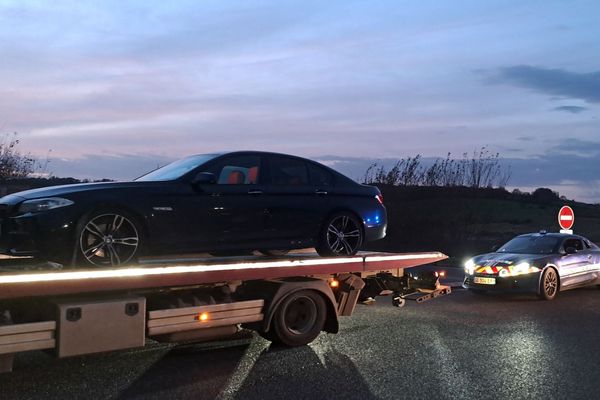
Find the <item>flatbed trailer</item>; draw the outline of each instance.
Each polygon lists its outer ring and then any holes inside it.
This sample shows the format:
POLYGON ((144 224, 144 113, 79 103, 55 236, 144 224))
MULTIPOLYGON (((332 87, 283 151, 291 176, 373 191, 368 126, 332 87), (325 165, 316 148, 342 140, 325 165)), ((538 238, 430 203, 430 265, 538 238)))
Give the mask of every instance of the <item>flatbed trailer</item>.
POLYGON ((362 253, 349 257, 322 258, 310 253, 289 255, 281 258, 235 257, 173 262, 112 268, 53 270, 24 270, 0 272, 0 372, 12 371, 14 354, 25 351, 38 350, 50 351, 59 357, 64 357, 141 347, 150 339, 168 342, 205 341, 231 337, 242 327, 254 330, 271 341, 290 346, 304 345, 315 339, 321 331, 338 333, 338 317, 351 315, 357 303, 381 295, 394 295, 394 305, 411 297, 423 300, 450 293, 450 287, 440 285, 437 277, 422 278, 418 286, 410 275, 405 276, 404 269, 439 261, 448 257, 440 252, 418 253, 362 253))

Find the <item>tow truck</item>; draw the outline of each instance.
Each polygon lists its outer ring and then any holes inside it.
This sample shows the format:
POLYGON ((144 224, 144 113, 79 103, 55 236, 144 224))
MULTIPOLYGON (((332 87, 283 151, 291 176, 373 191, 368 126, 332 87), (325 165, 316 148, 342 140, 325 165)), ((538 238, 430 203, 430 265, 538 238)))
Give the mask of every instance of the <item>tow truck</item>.
POLYGON ((310 343, 322 332, 339 333, 338 317, 352 315, 357 302, 372 303, 377 296, 391 295, 395 306, 403 306, 406 300, 425 301, 451 292, 450 287, 441 285, 436 275, 405 274, 404 269, 444 260, 447 256, 439 252, 403 253, 383 253, 361 252, 354 256, 325 258, 305 252, 280 258, 238 257, 194 259, 150 260, 141 265, 113 268, 83 269, 45 269, 38 266, 0 269, 0 372, 12 372, 14 355, 21 352, 39 350, 51 352, 59 358, 143 347, 149 339, 161 342, 194 342, 220 340, 233 337, 241 328, 253 330, 268 340, 287 346, 298 346, 310 343))

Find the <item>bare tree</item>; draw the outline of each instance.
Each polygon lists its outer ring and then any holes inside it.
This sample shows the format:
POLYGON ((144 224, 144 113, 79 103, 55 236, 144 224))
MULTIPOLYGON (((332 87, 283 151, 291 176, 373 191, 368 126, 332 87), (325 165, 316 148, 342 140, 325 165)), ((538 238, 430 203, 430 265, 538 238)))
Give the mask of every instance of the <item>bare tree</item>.
POLYGON ((29 153, 22 155, 18 149, 19 141, 17 133, 12 134, 6 134, 0 137, 0 180, 19 178, 23 178, 37 171, 43 171, 47 166, 49 160, 46 160, 45 164, 41 163, 29 153))
POLYGON ((471 157, 464 153, 462 159, 453 159, 451 153, 448 153, 445 159, 437 159, 428 167, 422 166, 422 156, 409 157, 398 160, 394 166, 388 171, 385 167, 376 162, 370 165, 365 173, 363 182, 402 186, 467 186, 476 188, 491 187, 505 187, 510 179, 511 173, 510 168, 504 168, 501 163, 499 153, 492 153, 484 146, 478 151, 474 151, 471 157))

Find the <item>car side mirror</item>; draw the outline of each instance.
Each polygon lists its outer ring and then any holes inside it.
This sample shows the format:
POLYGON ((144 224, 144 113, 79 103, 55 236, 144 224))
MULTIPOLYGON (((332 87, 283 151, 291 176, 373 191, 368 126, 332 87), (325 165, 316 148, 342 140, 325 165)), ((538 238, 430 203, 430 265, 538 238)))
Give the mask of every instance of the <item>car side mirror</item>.
POLYGON ((191 182, 193 186, 196 186, 206 184, 214 184, 216 183, 216 179, 215 174, 208 172, 199 172, 194 178, 191 182))
POLYGON ((565 250, 566 254, 573 254, 577 253, 577 249, 573 247, 567 247, 565 250))

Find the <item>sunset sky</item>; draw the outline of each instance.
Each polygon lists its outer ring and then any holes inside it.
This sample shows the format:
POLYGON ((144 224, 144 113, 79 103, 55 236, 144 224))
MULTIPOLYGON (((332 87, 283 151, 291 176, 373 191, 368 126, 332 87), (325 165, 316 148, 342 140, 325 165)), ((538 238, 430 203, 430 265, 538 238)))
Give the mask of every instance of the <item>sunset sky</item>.
POLYGON ((130 179, 158 165, 189 154, 238 149, 252 149, 285 152, 322 160, 355 178, 374 160, 390 161, 405 156, 444 157, 449 151, 458 157, 484 146, 500 153, 513 172, 509 185, 526 189, 547 186, 578 200, 600 203, 600 2, 596 1, 281 1, 0 1, 0 133, 19 132, 21 150, 44 158, 51 149, 50 171, 59 176, 130 179))

